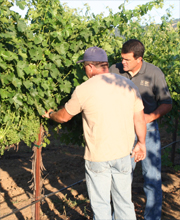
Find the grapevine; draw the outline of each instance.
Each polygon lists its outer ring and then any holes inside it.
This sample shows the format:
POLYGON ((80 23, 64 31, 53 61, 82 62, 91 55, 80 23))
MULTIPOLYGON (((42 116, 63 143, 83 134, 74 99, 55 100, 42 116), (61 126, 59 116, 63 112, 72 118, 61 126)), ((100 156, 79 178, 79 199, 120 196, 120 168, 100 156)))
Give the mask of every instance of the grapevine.
MULTIPOLYGON (((113 14, 111 10, 106 18, 102 14, 96 15, 91 14, 87 5, 86 16, 80 15, 80 11, 62 6, 58 0, 53 0, 25 1, 19 0, 15 2, 21 9, 28 6, 28 11, 24 19, 17 13, 10 10, 15 1, 1 0, 0 5, 0 107, 0 147, 1 155, 4 154, 4 150, 13 144, 17 145, 22 141, 31 147, 33 142, 37 140, 37 137, 41 123, 44 127, 46 134, 44 146, 49 143, 48 136, 50 126, 48 121, 41 117, 47 109, 53 108, 54 110, 58 110, 59 106, 63 106, 70 96, 75 87, 87 79, 81 66, 76 65, 77 60, 81 59, 86 49, 91 46, 98 46, 103 48, 108 54, 110 65, 121 60, 121 48, 123 43, 130 38, 137 38, 143 42, 146 48, 144 60, 153 63, 161 68, 165 74, 166 78, 173 100, 175 104, 172 111, 165 117, 168 124, 175 118, 179 117, 180 83, 180 66, 179 62, 180 46, 179 42, 180 34, 180 25, 178 24, 177 28, 172 28, 170 12, 167 16, 162 18, 162 24, 156 25, 153 23, 141 25, 142 16, 154 7, 162 7, 163 0, 152 1, 133 10, 126 10, 123 4, 119 8, 119 13, 113 14), (115 27, 118 31, 119 35, 115 34, 115 27)), ((61 129, 66 132, 61 136, 61 141, 65 143, 71 142, 80 145, 84 143, 83 138, 81 120, 80 114, 66 124, 62 124, 61 129)), ((56 130, 58 125, 55 123, 50 127, 56 130)))

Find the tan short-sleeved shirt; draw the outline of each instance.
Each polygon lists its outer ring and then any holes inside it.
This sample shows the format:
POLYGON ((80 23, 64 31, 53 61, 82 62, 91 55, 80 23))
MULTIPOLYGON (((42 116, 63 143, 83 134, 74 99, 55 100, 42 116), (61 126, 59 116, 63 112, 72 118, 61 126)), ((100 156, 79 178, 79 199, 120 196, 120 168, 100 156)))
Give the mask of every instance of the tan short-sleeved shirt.
POLYGON ((137 112, 143 110, 143 104, 137 88, 130 80, 117 74, 109 73, 97 75, 89 79, 76 88, 72 95, 70 100, 65 104, 65 108, 69 114, 74 115, 82 112, 83 125, 84 135, 86 143, 84 158, 87 160, 100 162, 101 161, 108 161, 124 157, 130 154, 133 146, 135 135, 133 119, 134 112, 137 112))

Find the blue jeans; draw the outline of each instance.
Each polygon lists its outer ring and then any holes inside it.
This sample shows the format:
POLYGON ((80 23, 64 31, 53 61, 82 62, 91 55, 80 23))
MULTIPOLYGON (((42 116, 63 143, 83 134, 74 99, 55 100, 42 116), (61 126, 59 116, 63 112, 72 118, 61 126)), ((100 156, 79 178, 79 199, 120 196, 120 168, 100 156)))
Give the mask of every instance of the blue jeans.
POLYGON ((113 218, 116 220, 135 220, 136 218, 133 204, 131 200, 131 177, 132 169, 130 156, 129 155, 125 157, 115 160, 103 162, 92 162, 85 159, 86 180, 87 188, 90 201, 94 216, 93 220, 112 220, 111 199, 111 195, 114 209, 114 214, 113 218))
MULTIPOLYGON (((155 121, 147 124, 146 144, 147 154, 146 158, 142 161, 141 160, 142 168, 142 172, 144 179, 144 191, 146 195, 146 205, 145 209, 144 218, 146 220, 159 220, 161 219, 162 199, 161 178, 161 147, 159 131, 157 122, 155 121)), ((136 163, 134 162, 134 158, 132 158, 132 166, 134 171, 136 163)))

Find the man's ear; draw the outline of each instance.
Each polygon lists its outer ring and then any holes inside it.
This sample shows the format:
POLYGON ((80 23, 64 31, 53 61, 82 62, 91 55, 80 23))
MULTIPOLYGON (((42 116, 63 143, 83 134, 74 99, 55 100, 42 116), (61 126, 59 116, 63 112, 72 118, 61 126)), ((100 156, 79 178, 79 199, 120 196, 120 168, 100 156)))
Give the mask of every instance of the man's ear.
POLYGON ((138 63, 142 62, 142 57, 138 57, 137 60, 138 63))
POLYGON ((88 65, 90 69, 91 74, 92 72, 94 67, 95 66, 91 64, 88 65))

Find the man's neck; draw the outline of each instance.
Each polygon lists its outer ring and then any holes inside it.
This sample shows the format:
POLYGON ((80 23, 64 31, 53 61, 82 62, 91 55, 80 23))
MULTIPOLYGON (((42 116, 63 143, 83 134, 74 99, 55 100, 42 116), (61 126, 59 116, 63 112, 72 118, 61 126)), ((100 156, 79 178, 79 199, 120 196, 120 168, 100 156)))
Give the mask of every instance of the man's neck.
POLYGON ((138 73, 140 69, 138 69, 138 70, 134 72, 135 71, 128 71, 129 74, 133 77, 138 73))
POLYGON ((138 67, 139 68, 133 71, 128 71, 128 72, 133 78, 136 74, 137 75, 141 68, 142 66, 142 62, 141 65, 138 67))

